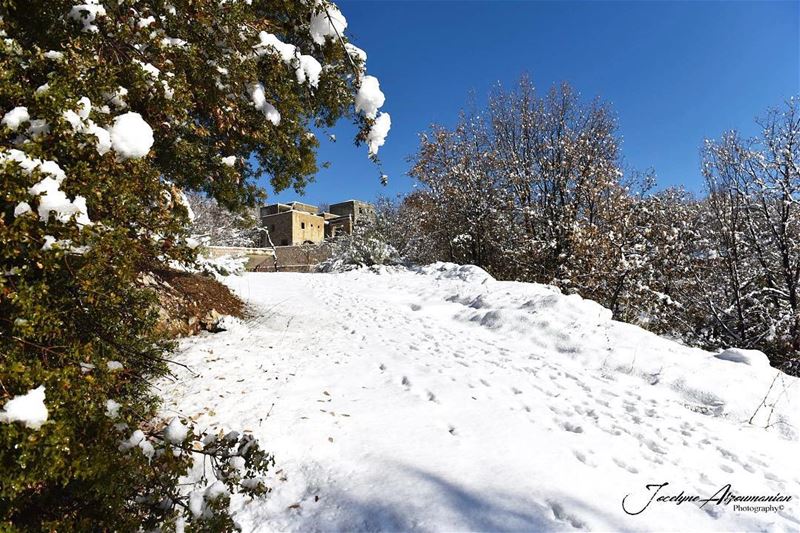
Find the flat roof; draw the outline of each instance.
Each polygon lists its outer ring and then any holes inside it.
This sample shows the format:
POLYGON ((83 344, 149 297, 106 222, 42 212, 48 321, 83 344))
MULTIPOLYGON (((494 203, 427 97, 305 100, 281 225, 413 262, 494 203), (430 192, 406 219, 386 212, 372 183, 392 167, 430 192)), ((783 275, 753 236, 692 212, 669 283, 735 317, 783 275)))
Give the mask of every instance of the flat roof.
POLYGON ((260 218, 272 217, 273 216, 283 215, 291 213, 299 213, 310 216, 314 216, 318 217, 323 218, 321 214, 315 213, 311 213, 307 211, 293 209, 278 212, 264 215, 260 218))
POLYGON ((330 204, 329 205, 331 206, 335 205, 339 205, 349 203, 363 203, 367 204, 371 203, 363 200, 351 199, 347 200, 330 204))

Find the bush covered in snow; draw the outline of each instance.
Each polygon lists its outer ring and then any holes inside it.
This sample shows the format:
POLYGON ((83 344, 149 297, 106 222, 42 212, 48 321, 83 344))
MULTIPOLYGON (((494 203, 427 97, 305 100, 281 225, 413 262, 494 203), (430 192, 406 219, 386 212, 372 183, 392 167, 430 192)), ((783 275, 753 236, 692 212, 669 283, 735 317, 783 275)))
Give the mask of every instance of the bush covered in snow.
POLYGON ((343 271, 366 266, 399 264, 402 260, 397 250, 388 242, 385 222, 380 215, 374 223, 356 225, 352 234, 339 236, 333 244, 331 257, 318 266, 318 271, 325 272, 343 271))
POLYGON ((212 257, 205 255, 201 252, 198 256, 193 266, 198 271, 217 277, 222 277, 232 275, 239 275, 245 272, 245 267, 248 261, 247 256, 239 256, 227 255, 219 257, 212 257))
POLYGON ((267 174, 273 190, 301 189, 316 170, 317 141, 309 129, 330 127, 343 116, 354 120, 359 130, 357 141, 370 142, 365 154, 373 158, 390 122, 376 112, 384 100, 376 80, 366 81, 365 54, 346 40, 344 16, 328 1, 272 2, 65 0, 9 0, 0 5, 0 180, 0 354, 0 529, 79 531, 152 529, 185 521, 214 531, 233 528, 226 505, 229 491, 261 492, 254 478, 268 466, 267 456, 245 437, 195 443, 192 436, 178 445, 174 426, 165 438, 153 417, 158 399, 148 384, 167 373, 170 343, 155 334, 154 293, 136 284, 141 275, 173 262, 193 263, 197 245, 190 238, 191 209, 182 191, 199 191, 235 212, 265 197, 256 180, 267 174), (200 493, 176 485, 197 455, 220 461, 232 459, 241 475, 228 475, 218 463, 217 482, 200 493))

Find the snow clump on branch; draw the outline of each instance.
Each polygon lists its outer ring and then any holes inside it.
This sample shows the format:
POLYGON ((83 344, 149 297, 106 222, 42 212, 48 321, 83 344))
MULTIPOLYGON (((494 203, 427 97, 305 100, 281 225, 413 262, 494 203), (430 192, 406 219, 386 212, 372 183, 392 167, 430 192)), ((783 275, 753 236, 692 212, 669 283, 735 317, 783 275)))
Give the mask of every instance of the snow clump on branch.
POLYGON ((29 390, 26 394, 17 396, 6 402, 4 409, 0 414, 0 422, 7 423, 20 422, 30 429, 38 430, 48 419, 48 411, 44 402, 45 398, 45 390, 44 386, 39 386, 38 388, 29 390))
POLYGON ((152 147, 154 141, 152 128, 143 120, 140 114, 133 112, 128 112, 115 118, 114 123, 110 131, 111 142, 114 149, 121 159, 138 159, 147 155, 152 147))
POLYGON ((316 44, 321 45, 325 44, 326 37, 336 38, 342 35, 347 26, 347 21, 340 11, 336 6, 331 4, 327 6, 321 2, 317 2, 318 11, 311 17, 310 26, 310 32, 312 39, 316 44))

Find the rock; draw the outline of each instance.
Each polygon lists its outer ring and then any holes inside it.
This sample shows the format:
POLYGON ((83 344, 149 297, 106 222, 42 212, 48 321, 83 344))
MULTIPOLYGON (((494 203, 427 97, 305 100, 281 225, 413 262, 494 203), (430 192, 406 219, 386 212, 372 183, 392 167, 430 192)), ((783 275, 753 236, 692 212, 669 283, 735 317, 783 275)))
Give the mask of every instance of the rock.
POLYGON ((206 330, 212 332, 217 332, 221 330, 218 327, 219 322, 222 317, 222 315, 215 310, 217 309, 211 309, 201 320, 201 327, 206 330))

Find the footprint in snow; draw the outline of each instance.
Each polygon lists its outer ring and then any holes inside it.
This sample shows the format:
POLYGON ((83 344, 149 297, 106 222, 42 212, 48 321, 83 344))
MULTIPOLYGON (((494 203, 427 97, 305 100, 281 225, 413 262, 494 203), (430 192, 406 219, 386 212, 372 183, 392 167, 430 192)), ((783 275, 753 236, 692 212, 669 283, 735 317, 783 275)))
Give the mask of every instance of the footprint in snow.
POLYGON ((561 504, 557 502, 548 502, 554 517, 559 521, 567 523, 571 526, 576 529, 584 530, 588 529, 585 523, 572 515, 566 512, 561 504))
POLYGON ((582 452, 578 450, 573 450, 573 453, 576 458, 581 462, 587 465, 588 466, 595 467, 596 465, 592 463, 590 463, 585 454, 582 452))
POLYGON ((628 465, 622 461, 616 458, 613 458, 613 462, 619 467, 633 474, 638 474, 638 469, 632 466, 628 465))
POLYGON ((566 421, 561 424, 561 427, 565 430, 569 432, 576 433, 583 433, 584 430, 583 430, 582 426, 570 423, 569 421, 566 421))
POLYGON ((780 483, 784 483, 784 480, 768 471, 764 473, 764 477, 768 480, 780 483))
POLYGON ((401 382, 401 384, 407 388, 411 388, 411 384, 409 380, 406 376, 403 376, 401 382))

